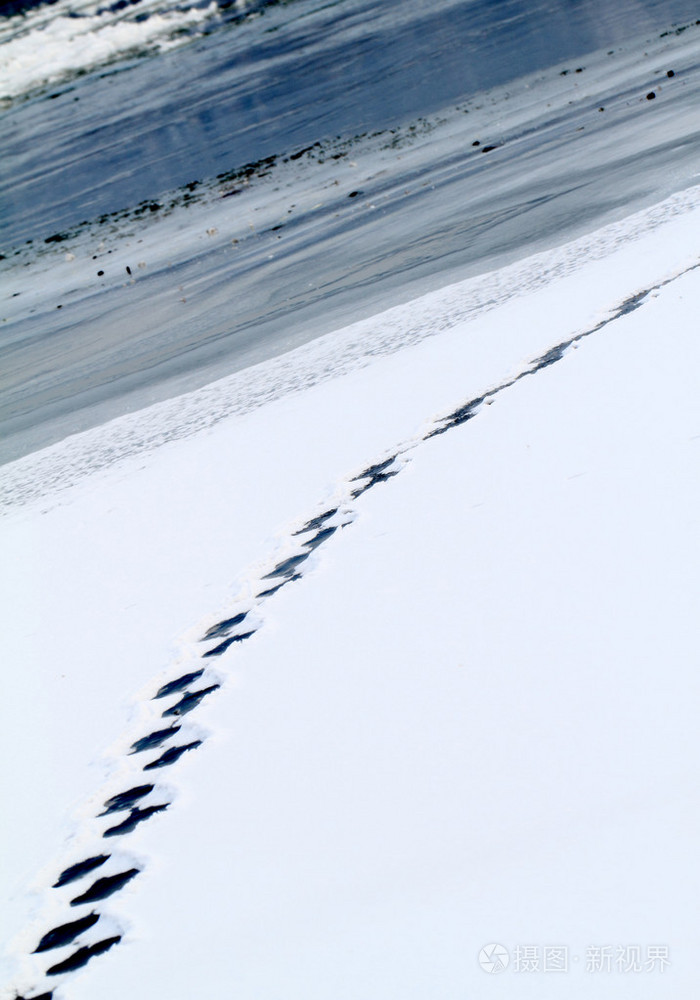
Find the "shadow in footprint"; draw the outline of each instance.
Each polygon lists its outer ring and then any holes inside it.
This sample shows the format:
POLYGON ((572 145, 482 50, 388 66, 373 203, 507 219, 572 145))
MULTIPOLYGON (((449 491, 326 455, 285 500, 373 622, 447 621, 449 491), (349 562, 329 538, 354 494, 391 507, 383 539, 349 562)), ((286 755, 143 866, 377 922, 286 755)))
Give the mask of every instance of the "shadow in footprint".
POLYGON ((280 563, 270 572, 264 575, 262 579, 273 579, 279 577, 291 577, 297 568, 310 557, 311 552, 307 551, 288 558, 280 563))
POLYGON ((353 478, 350 482, 359 482, 363 480, 368 481, 351 492, 352 499, 356 499, 371 488, 380 483, 385 482, 397 475, 400 470, 396 469, 391 471, 387 471, 397 458, 397 454, 381 462, 374 464, 366 469, 359 475, 353 478))
POLYGON ((167 709, 162 714, 163 718, 170 716, 183 716, 196 708, 207 695, 220 688, 220 684, 213 684, 206 688, 196 692, 189 692, 182 697, 179 702, 167 709))
POLYGON ((563 358, 571 343, 567 342, 553 347, 542 356, 533 362, 528 374, 532 374, 558 362, 563 358))
POLYGON ((38 946, 34 949, 34 953, 38 953, 53 949, 71 943, 79 934, 93 926, 100 919, 99 914, 93 913, 79 919, 59 926, 46 933, 39 942, 38 946))
POLYGON ((398 475, 399 470, 389 472, 381 473, 374 476, 364 485, 353 490, 351 494, 352 498, 356 499, 375 486, 380 483, 385 482, 397 475, 398 475))
POLYGON ((338 508, 333 508, 310 520, 300 529, 292 534, 296 535, 300 535, 312 530, 316 530, 322 527, 324 523, 338 512, 338 508))
POLYGON ((143 770, 146 771, 160 768, 174 764, 185 753, 190 750, 197 748, 203 743, 200 739, 187 744, 167 749, 159 758, 145 765, 143 770))
POLYGON ((211 627, 205 634, 200 641, 204 641, 221 636, 225 636, 230 630, 243 622, 247 616, 249 612, 242 612, 228 619, 222 621, 211 627))
POLYGON ((51 967, 47 971, 47 975, 57 975, 67 972, 76 970, 84 966, 94 957, 104 953, 116 944, 121 940, 121 936, 119 935, 104 940, 93 945, 80 948, 73 955, 51 967))
POLYGON ((153 790, 154 785, 148 784, 138 786, 113 796, 104 802, 104 811, 98 815, 102 816, 128 809, 139 799, 149 794, 153 790))
POLYGON ((36 995, 33 997, 27 997, 16 995, 14 1000, 53 1000, 53 992, 48 992, 40 995, 36 995))
POLYGON ((71 900, 71 906, 75 906, 90 902, 97 902, 110 896, 120 890, 140 872, 140 869, 132 868, 127 871, 111 876, 100 878, 88 889, 85 892, 71 900))
POLYGON ((313 550, 322 544, 336 532, 338 527, 333 526, 320 530, 317 534, 307 541, 303 543, 306 548, 313 550))
POLYGON ((217 656, 223 654, 232 644, 243 641, 254 635, 257 630, 252 630, 247 632, 238 634, 228 638, 223 641, 218 645, 202 654, 203 658, 217 656))
POLYGON ((168 728, 156 731, 134 742, 131 747, 130 754, 133 754, 156 748, 161 745, 172 735, 178 732, 182 726, 179 725, 173 725, 168 728))
POLYGON ((58 888, 73 882, 99 867, 107 861, 111 855, 98 855, 84 860, 66 868, 60 875, 58 879, 53 885, 54 888, 58 888))
POLYGON ((426 435, 423 440, 427 440, 433 437, 444 433, 449 430, 466 422, 470 419, 475 416, 486 397, 480 397, 465 404, 454 411, 442 420, 441 426, 435 428, 426 435))
POLYGON ((198 679, 204 673, 204 669, 200 669, 184 675, 167 683, 161 687, 155 695, 154 700, 162 698, 186 688, 190 683, 198 679))
POLYGON ((257 594, 256 598, 268 597, 275 594, 289 583, 294 582, 302 578, 302 574, 294 574, 276 585, 257 594))
POLYGON ((164 811, 168 808, 168 804, 161 804, 156 806, 151 806, 144 809, 137 808, 132 810, 129 816, 121 823, 108 829, 103 833, 103 837, 110 837, 122 835, 132 832, 138 824, 146 820, 155 814, 164 811))
POLYGON ((372 478, 384 472, 396 461, 397 455, 394 455, 379 463, 377 463, 368 467, 360 474, 354 477, 351 481, 359 481, 368 478, 372 478))

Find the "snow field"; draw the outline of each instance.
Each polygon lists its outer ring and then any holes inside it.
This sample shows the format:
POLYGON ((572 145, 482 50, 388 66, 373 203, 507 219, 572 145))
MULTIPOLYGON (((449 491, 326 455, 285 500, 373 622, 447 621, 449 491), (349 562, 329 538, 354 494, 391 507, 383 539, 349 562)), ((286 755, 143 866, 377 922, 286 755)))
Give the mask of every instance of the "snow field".
POLYGON ((2 527, 8 562, 3 660, 19 666, 3 704, 3 731, 15 762, 2 794, 16 812, 3 852, 13 859, 3 931, 27 990, 47 963, 23 957, 59 916, 51 881, 100 835, 94 813, 136 773, 125 752, 161 706, 146 702, 164 682, 203 663, 199 639, 211 625, 253 601, 264 576, 302 544, 292 533, 336 501, 353 517, 306 562, 303 577, 260 608, 260 633, 216 659, 213 672, 224 684, 186 722, 207 740, 159 780, 174 802, 168 814, 141 825, 118 849, 145 869, 105 910, 105 923, 126 942, 61 987, 61 997, 148 995, 155 980, 164 996, 190 998, 205 985, 252 997, 323 997, 461 995, 469 988, 499 996, 683 996, 693 982, 688 929, 697 922, 691 860, 698 825, 690 775, 695 763, 692 593, 697 581, 697 475, 693 473, 700 419, 694 386, 697 209, 690 209, 610 255, 388 357, 111 467, 6 516, 2 527), (580 973, 486 976, 475 959, 488 942, 565 945, 580 956, 580 973), (552 347, 612 316, 628 296, 682 274, 569 350, 562 359, 492 396, 466 424, 422 442, 450 411, 516 375, 552 347), (664 975, 585 974, 586 946, 669 943, 673 963, 664 975), (352 501, 352 477, 399 450, 401 474, 352 501))

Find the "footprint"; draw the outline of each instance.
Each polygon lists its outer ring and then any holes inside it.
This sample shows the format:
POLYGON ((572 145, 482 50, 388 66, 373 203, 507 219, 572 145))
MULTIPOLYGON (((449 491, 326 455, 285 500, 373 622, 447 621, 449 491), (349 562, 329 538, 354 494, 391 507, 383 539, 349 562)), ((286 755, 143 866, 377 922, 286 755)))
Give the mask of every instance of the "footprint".
POLYGON ((300 529, 293 534, 296 535, 300 535, 312 530, 316 530, 322 527, 324 523, 338 512, 338 507, 329 510, 311 519, 300 529))
POLYGON ((117 794, 104 802, 105 810, 98 815, 102 816, 130 808, 139 799, 150 793, 155 786, 151 784, 148 784, 135 787, 127 791, 117 794))
POLYGON ((141 738, 132 744, 130 754, 138 753, 150 749, 156 748, 166 741, 172 735, 178 732, 182 726, 179 725, 173 725, 168 728, 156 731, 145 737, 141 738))
POLYGON ((111 876, 98 879, 92 886, 79 896, 71 900, 71 906, 75 906, 89 902, 95 902, 107 898, 121 889, 139 873, 141 869, 133 868, 124 872, 111 876))
POLYGON ((189 673, 167 683, 160 688, 154 697, 154 700, 162 698, 184 689, 193 681, 198 679, 204 672, 203 668, 189 673))
POLYGON ((442 424, 428 433, 423 439, 424 441, 441 434, 459 425, 464 423, 476 415, 480 406, 484 401, 485 397, 480 397, 465 404, 454 411, 446 417, 442 419, 442 424))
POLYGON ((176 747, 169 748, 156 760, 144 766, 143 771, 160 768, 174 764, 185 752, 198 747, 203 743, 200 739, 187 744, 176 747))
POLYGON ((121 940, 121 935, 109 938, 90 946, 86 946, 81 948, 71 956, 51 967, 47 971, 47 975, 57 975, 62 973, 76 970, 83 967, 94 957, 107 951, 121 940))
POLYGON ((311 551, 298 554, 290 557, 280 563, 270 572, 264 575, 262 579, 273 579, 280 576, 291 577, 298 566, 309 558, 311 551))
POLYGON ((318 531, 317 534, 307 541, 303 543, 305 547, 312 551, 322 544, 336 532, 338 527, 333 526, 318 531))
POLYGON ((99 914, 93 913, 74 921, 59 926, 46 933, 39 942, 38 946, 34 949, 34 953, 39 953, 71 943, 79 934, 93 926, 100 919, 99 914))
POLYGON ((202 654, 203 658, 221 655, 234 643, 243 641, 255 634, 256 630, 252 630, 247 632, 238 634, 228 638, 223 641, 218 645, 202 654))
POLYGON ((213 684, 206 688, 196 692, 188 692, 174 705, 167 709, 162 713, 162 717, 173 716, 183 716, 196 708, 207 695, 220 688, 220 684, 213 684))
POLYGON ((132 810, 129 816, 116 826, 109 828, 103 833, 103 837, 109 837, 121 835, 132 832, 138 824, 144 821, 155 814, 166 810, 169 804, 159 804, 159 805, 147 807, 144 809, 137 808, 132 810))
POLYGON ((362 473, 351 480, 351 482, 359 482, 366 479, 366 482, 351 492, 352 499, 356 499, 364 493, 379 483, 387 481, 400 473, 398 468, 391 471, 387 471, 396 460, 398 456, 394 455, 380 463, 377 463, 369 467, 362 473))
POLYGON ((361 474, 352 478, 351 482, 359 481, 368 478, 372 478, 384 472, 396 461, 397 456, 396 454, 379 463, 374 464, 365 469, 361 474))
POLYGON ((257 594, 256 597, 260 598, 272 596, 289 583, 296 581, 302 578, 302 574, 294 574, 276 585, 257 594))
POLYGON ((553 347, 542 356, 533 362, 529 373, 533 373, 554 364, 562 359, 567 350, 570 345, 569 343, 565 343, 553 347))
POLYGON ((53 885, 54 888, 58 888, 70 883, 99 867, 106 862, 111 855, 98 855, 75 864, 65 869, 60 875, 58 879, 53 885))
POLYGON ((201 641, 204 641, 226 635, 230 630, 244 621, 249 612, 242 612, 228 619, 222 621, 213 626, 206 632, 201 641))

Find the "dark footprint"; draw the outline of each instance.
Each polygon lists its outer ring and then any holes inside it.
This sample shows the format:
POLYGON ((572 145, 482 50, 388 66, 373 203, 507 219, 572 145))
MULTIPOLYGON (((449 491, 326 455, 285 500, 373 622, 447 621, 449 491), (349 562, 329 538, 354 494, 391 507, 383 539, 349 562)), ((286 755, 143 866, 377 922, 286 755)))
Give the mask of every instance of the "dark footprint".
POLYGON ((460 407, 444 418, 441 426, 436 428, 427 434, 423 440, 427 440, 464 423, 475 416, 486 397, 480 397, 460 407))
POLYGON ((132 810, 130 814, 122 823, 108 829, 103 833, 103 837, 107 837, 116 836, 129 833, 140 823, 147 819, 151 816, 168 808, 168 803, 155 806, 151 806, 144 809, 137 808, 132 810))
POLYGON ((161 717, 174 716, 183 716, 196 708, 207 695, 220 688, 220 684, 213 684, 206 688, 196 692, 190 692, 186 694, 173 706, 163 712, 161 717))
POLYGON ((156 731, 145 737, 141 738, 132 744, 130 752, 132 754, 138 753, 146 750, 156 748, 166 741, 170 736, 175 734, 181 729, 180 725, 174 725, 165 729, 156 731))
POLYGON ((278 564, 272 571, 264 575, 262 579, 271 579, 282 576, 291 577, 298 566, 309 558, 311 552, 305 552, 292 556, 278 564))
POLYGON ((532 364, 531 372, 533 373, 554 364, 562 359, 570 343, 558 345, 552 348, 539 358, 535 360, 532 364))
POLYGON ((198 747, 202 744, 202 740, 197 740, 188 744, 167 749, 158 759, 144 766, 143 771, 160 768, 174 764, 185 752, 198 747))
POLYGON ((75 864, 65 869, 60 875, 58 879, 52 886, 56 888, 61 887, 74 881, 104 864, 111 855, 98 855, 75 864))
POLYGON ((366 478, 372 478, 384 472, 393 464, 398 455, 394 455, 380 463, 377 463, 367 468, 360 474, 352 479, 351 481, 359 481, 366 478))
POLYGON ((248 612, 242 612, 228 619, 222 621, 211 627, 203 637, 201 641, 204 641, 226 635, 232 628, 242 623, 248 615, 248 612))
POLYGON ((398 456, 394 455, 381 462, 368 467, 360 474, 352 479, 351 482, 359 482, 363 480, 369 480, 351 492, 352 499, 356 499, 368 490, 379 483, 384 482, 398 474, 399 470, 387 471, 396 460, 398 456))
POLYGON ((155 785, 149 784, 135 787, 127 791, 117 794, 104 802, 105 811, 98 815, 103 816, 115 812, 131 808, 134 802, 150 793, 153 789, 155 785))
POLYGON ((100 919, 99 914, 93 913, 84 917, 55 928, 45 934, 34 951, 34 953, 42 952, 71 943, 79 934, 93 926, 100 919))
POLYGON ((329 538, 337 531, 337 527, 333 526, 320 530, 317 534, 307 541, 303 543, 306 548, 313 550, 319 546, 329 538))
POLYGON ((308 531, 320 529, 327 520, 338 512, 338 508, 333 508, 310 520, 300 529, 293 534, 298 535, 308 532, 308 531))
POLYGON ((116 936, 104 940, 93 945, 81 948, 71 956, 63 961, 51 967, 47 971, 47 975, 57 975, 62 973, 76 970, 83 967, 94 957, 107 951, 121 940, 121 936, 116 936))
POLYGON ((203 658, 221 655, 233 644, 237 642, 241 642, 249 638, 255 634, 256 630, 252 630, 247 632, 238 634, 227 639, 226 639, 218 645, 202 654, 203 658))
MULTIPOLYGON (((624 301, 617 310, 613 319, 617 319, 627 315, 643 305, 651 289, 647 289, 633 295, 624 301)), ((569 344, 559 345, 565 349, 569 344)))
POLYGON ((356 499, 371 488, 380 483, 385 482, 399 474, 399 469, 388 472, 380 472, 373 475, 368 482, 352 491, 351 495, 353 499, 356 499))
POLYGON ((193 681, 198 679, 204 673, 204 669, 199 669, 167 683, 160 688, 154 697, 154 700, 162 698, 184 689, 193 681))
POLYGON ((71 906, 76 906, 83 903, 99 901, 108 897, 121 889, 139 873, 140 869, 132 868, 125 872, 112 876, 98 879, 93 885, 82 894, 71 901, 71 906))
POLYGON ((296 581, 302 578, 301 574, 294 574, 276 585, 257 594, 256 597, 260 598, 272 596, 289 583, 296 581))

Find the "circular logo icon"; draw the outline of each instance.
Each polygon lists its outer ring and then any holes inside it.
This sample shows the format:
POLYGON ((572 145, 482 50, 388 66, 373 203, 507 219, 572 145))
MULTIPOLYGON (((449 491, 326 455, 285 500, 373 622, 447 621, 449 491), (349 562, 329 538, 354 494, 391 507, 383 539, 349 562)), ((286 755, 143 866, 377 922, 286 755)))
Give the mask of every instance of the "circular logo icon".
POLYGON ((492 974, 500 973, 506 970, 510 960, 508 950, 502 945, 497 943, 493 943, 483 947, 479 953, 478 960, 481 967, 485 972, 492 974))

